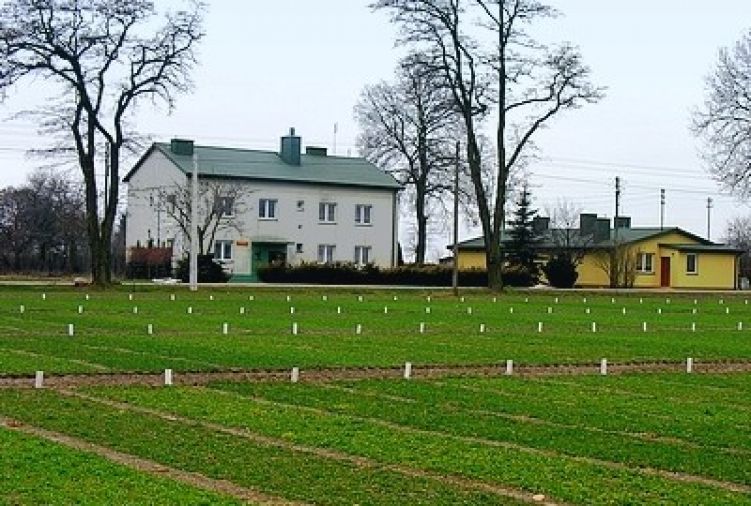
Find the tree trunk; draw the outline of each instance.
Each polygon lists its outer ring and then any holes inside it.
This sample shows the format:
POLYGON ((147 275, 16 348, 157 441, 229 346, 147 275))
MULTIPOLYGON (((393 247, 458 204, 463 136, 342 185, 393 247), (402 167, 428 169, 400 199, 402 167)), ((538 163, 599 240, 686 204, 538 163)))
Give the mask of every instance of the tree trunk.
POLYGON ((427 218, 425 215, 425 201, 424 188, 420 189, 419 185, 416 189, 416 206, 417 236, 417 241, 415 254, 416 256, 415 260, 416 264, 422 266, 425 262, 427 231, 427 218))

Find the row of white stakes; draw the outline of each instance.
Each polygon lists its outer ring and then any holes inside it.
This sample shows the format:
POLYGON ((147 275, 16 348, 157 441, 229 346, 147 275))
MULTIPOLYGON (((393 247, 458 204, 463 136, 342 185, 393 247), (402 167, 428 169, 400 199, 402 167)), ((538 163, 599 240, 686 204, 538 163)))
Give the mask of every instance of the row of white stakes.
MULTIPOLYGON (((228 335, 230 327, 228 322, 223 322, 220 332, 224 335, 228 335)), ((300 330, 299 326, 297 322, 293 322, 291 328, 291 335, 298 335, 300 330)), ((68 336, 73 337, 75 334, 75 328, 74 324, 68 324, 67 329, 68 336)), ((422 334, 426 333, 427 327, 425 322, 419 322, 419 333, 422 334)), ((358 323, 355 327, 355 335, 362 335, 363 325, 358 323)), ((147 335, 154 335, 154 326, 150 322, 147 326, 147 335)), ((482 335, 488 330, 486 324, 482 323, 479 326, 479 331, 482 335)), ((538 322, 537 327, 537 332, 542 333, 544 329, 544 322, 538 322)), ((596 333, 598 330, 597 322, 591 322, 591 332, 596 333)), ((642 323, 642 332, 648 332, 648 324, 646 321, 642 323)), ((738 322, 736 327, 738 331, 743 331, 743 322, 738 322)), ((691 322, 691 331, 696 332, 697 327, 696 322, 691 322)))
MULTIPOLYGON (((174 373, 172 369, 165 369, 163 376, 163 384, 166 386, 172 386, 174 383, 174 373)), ((39 389, 44 388, 44 371, 38 370, 35 375, 34 388, 39 389)), ((403 379, 411 379, 413 367, 411 362, 405 362, 403 370, 403 379)), ((514 368, 514 364, 513 360, 507 360, 503 369, 503 374, 507 376, 513 375, 514 368)), ((299 382, 300 376, 300 371, 299 367, 292 367, 290 374, 290 380, 293 384, 299 382)), ((608 375, 608 362, 606 358, 601 359, 599 369, 600 375, 608 375)), ((694 362, 693 358, 686 358, 686 372, 690 374, 693 370, 694 362)))

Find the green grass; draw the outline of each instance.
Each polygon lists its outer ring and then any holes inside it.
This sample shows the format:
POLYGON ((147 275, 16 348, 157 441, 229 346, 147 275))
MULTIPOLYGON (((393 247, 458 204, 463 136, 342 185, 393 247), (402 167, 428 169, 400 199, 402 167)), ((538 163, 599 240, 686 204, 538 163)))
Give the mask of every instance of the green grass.
POLYGON ((108 461, 101 457, 74 450, 34 437, 0 428, 0 504, 15 505, 56 504, 186 504, 241 504, 228 498, 177 483, 165 478, 151 476, 108 461))
POLYGON ((510 358, 521 364, 593 363, 604 357, 612 361, 698 360, 751 359, 751 308, 741 296, 699 295, 671 295, 668 304, 665 295, 617 295, 613 304, 610 295, 567 293, 557 295, 513 292, 499 296, 495 304, 490 294, 481 290, 467 293, 464 303, 444 292, 433 294, 429 303, 424 292, 280 289, 206 289, 195 294, 175 289, 153 289, 135 294, 132 302, 124 291, 92 292, 89 301, 82 290, 58 288, 4 288, 0 289, 0 374, 30 374, 39 368, 48 372, 157 371, 170 367, 180 372, 259 368, 362 366, 396 366, 408 361, 418 364, 496 364, 510 358), (67 337, 67 324, 75 324, 75 337, 67 337), (222 323, 229 323, 229 335, 221 335, 222 323), (292 322, 298 323, 299 335, 291 335, 292 322), (418 333, 420 322, 426 322, 426 334, 418 333), (598 333, 591 333, 591 322, 598 322, 598 333), (147 335, 147 324, 154 325, 154 336, 147 335), (355 335, 356 324, 362 324, 362 335, 355 335), (537 333, 537 322, 543 322, 543 333, 537 333), (488 332, 480 334, 479 324, 485 324, 488 332), (691 332, 692 321, 697 324, 697 332, 691 332), (737 330, 738 321, 744 323, 744 330, 737 330), (77 312, 79 304, 84 307, 83 315, 77 312), (178 300, 169 300, 173 290, 178 300), (646 320, 648 332, 641 331, 646 320))

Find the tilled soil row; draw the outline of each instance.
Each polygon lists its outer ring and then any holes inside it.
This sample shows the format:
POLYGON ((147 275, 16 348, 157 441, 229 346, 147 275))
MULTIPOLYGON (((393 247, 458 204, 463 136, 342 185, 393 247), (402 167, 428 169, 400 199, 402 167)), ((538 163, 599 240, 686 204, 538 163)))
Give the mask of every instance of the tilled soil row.
MULTIPOLYGON (((91 374, 66 374, 45 376, 43 386, 50 388, 67 388, 114 385, 119 386, 157 386, 165 384, 165 374, 153 373, 95 373, 91 374)), ((291 380, 291 369, 256 369, 243 371, 205 372, 187 372, 173 371, 173 385, 204 385, 214 381, 287 382, 291 380)), ((357 368, 312 368, 299 370, 299 382, 319 382, 366 379, 392 379, 405 377, 405 369, 401 367, 361 367, 357 368)), ((506 364, 500 365, 412 365, 411 377, 416 379, 454 377, 488 377, 506 375, 506 364)), ((514 364, 512 374, 522 376, 586 375, 600 374, 600 364, 532 365, 514 364)), ((685 362, 632 362, 607 364, 607 374, 678 372, 686 372, 687 367, 685 362)), ((693 373, 751 373, 751 359, 730 361, 693 362, 693 373)), ((0 377, 0 388, 34 388, 36 378, 31 376, 0 377)))

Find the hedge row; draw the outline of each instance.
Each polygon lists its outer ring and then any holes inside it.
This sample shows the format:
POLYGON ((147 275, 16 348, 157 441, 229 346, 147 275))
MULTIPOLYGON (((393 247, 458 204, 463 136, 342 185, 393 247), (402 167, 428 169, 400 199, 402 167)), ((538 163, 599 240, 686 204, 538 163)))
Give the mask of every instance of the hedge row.
MULTIPOLYGON (((433 286, 452 286, 452 268, 442 266, 403 266, 395 268, 382 269, 375 266, 357 267, 352 264, 337 263, 324 265, 316 264, 304 264, 297 266, 272 266, 260 268, 258 272, 259 279, 264 282, 271 283, 337 284, 342 285, 396 285, 433 286)), ((460 286, 475 287, 487 286, 487 273, 484 269, 460 270, 459 281, 460 286)), ((519 269, 509 270, 503 272, 503 281, 506 286, 531 286, 536 280, 525 271, 519 269)))

